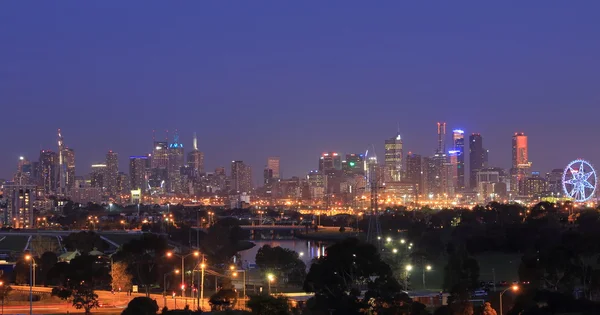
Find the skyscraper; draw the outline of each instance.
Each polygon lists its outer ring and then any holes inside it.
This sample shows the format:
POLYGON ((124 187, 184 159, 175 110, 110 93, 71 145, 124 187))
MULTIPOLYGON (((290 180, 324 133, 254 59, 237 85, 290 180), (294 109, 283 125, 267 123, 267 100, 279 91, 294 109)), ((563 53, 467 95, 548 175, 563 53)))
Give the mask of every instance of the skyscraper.
POLYGON ((341 170, 342 168, 342 162, 341 157, 338 153, 334 152, 329 152, 327 153, 323 153, 319 160, 319 171, 324 172, 326 172, 332 170, 341 170))
POLYGON ((438 145, 437 152, 445 153, 445 147, 446 127, 446 123, 444 122, 438 122, 437 125, 438 145))
POLYGON ((515 133, 512 139, 512 158, 511 181, 511 185, 510 190, 519 194, 520 195, 525 195, 525 181, 528 175, 529 168, 531 167, 531 163, 528 159, 528 137, 523 133, 515 133))
POLYGON ((63 138, 60 129, 58 129, 58 168, 57 189, 57 193, 62 196, 65 196, 67 193, 66 180, 67 182, 67 168, 65 156, 65 147, 63 138))
POLYGON ((168 153, 168 143, 163 141, 154 141, 153 151, 151 158, 151 169, 167 169, 169 160, 168 153))
POLYGON ((401 181, 401 179, 403 168, 402 160, 403 156, 403 143, 400 134, 397 134, 395 137, 385 140, 385 182, 397 182, 401 181))
POLYGON ((204 169, 204 153, 198 150, 197 137, 196 133, 194 133, 193 142, 193 150, 188 153, 187 161, 187 165, 192 169, 193 177, 197 177, 205 172, 204 169))
POLYGON ((32 165, 29 160, 22 156, 19 159, 17 167, 17 172, 14 177, 13 180, 17 185, 26 185, 31 183, 33 174, 32 165))
POLYGON ((469 138, 469 154, 470 176, 470 187, 474 190, 477 186, 477 172, 482 169, 487 167, 487 151, 484 149, 482 136, 478 133, 472 133, 469 138))
POLYGON ((424 186, 423 183, 423 160, 421 155, 415 154, 409 152, 406 158, 406 172, 405 181, 411 183, 415 185, 415 192, 418 196, 418 194, 422 194, 424 186))
POLYGON ((130 186, 132 190, 139 189, 145 192, 146 188, 146 179, 145 181, 146 172, 147 156, 130 156, 129 167, 130 186))
POLYGON ((119 172, 118 167, 118 156, 116 152, 110 151, 106 155, 106 169, 104 179, 104 183, 109 196, 116 196, 119 191, 118 180, 118 176, 119 172))
POLYGON ((179 142, 179 137, 177 132, 174 137, 174 141, 169 145, 168 152, 168 179, 170 190, 170 192, 177 193, 181 193, 182 191, 181 169, 184 165, 184 149, 183 144, 179 142))
POLYGON ((63 156, 64 162, 66 166, 66 175, 65 182, 67 193, 71 191, 71 190, 75 188, 75 153, 73 149, 69 148, 65 148, 63 151, 63 156))
POLYGON ((103 190, 104 190, 106 186, 105 183, 105 177, 107 165, 105 164, 93 164, 92 166, 91 164, 92 171, 90 175, 91 187, 99 188, 103 190))
POLYGON ((456 181, 454 184, 455 191, 463 191, 465 188, 465 165, 464 138, 464 131, 456 128, 453 132, 453 143, 454 151, 456 155, 456 181))
POLYGON ((280 159, 279 157, 271 156, 273 157, 268 157, 267 162, 267 169, 273 170, 272 171, 272 177, 276 179, 280 178, 280 159))
POLYGON ((4 213, 3 222, 4 225, 9 225, 15 228, 29 228, 33 227, 34 219, 34 210, 33 206, 35 199, 35 185, 4 185, 4 198, 6 198, 7 208, 4 213))
POLYGON ((47 150, 43 150, 40 152, 39 163, 39 182, 43 189, 46 194, 51 194, 56 193, 56 188, 58 172, 57 168, 58 162, 58 156, 55 152, 47 150))
POLYGON ((342 169, 345 175, 364 175, 364 154, 357 154, 351 153, 353 154, 346 154, 345 161, 342 161, 342 169))
POLYGON ((243 161, 232 161, 231 166, 231 189, 237 192, 242 193, 251 193, 252 189, 251 169, 249 165, 245 165, 243 161))

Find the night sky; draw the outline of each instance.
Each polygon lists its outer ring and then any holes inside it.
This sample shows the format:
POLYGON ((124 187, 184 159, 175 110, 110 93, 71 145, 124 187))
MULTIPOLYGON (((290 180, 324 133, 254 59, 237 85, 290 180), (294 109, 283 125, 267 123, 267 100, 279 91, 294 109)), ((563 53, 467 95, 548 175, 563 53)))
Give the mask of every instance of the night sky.
POLYGON ((208 170, 229 165, 234 158, 251 163, 257 183, 268 155, 280 155, 283 176, 301 175, 317 167, 317 158, 323 151, 362 152, 374 144, 381 155, 384 139, 394 136, 399 124, 405 150, 430 156, 436 147, 436 121, 446 121, 449 127, 482 134, 493 166, 510 167, 512 133, 519 131, 529 134, 531 169, 543 172, 562 167, 579 156, 600 166, 600 148, 597 128, 600 111, 600 1, 589 1, 434 1, 35 1, 1 1, 0 6, 0 128, 3 144, 0 154, 0 178, 12 177, 20 154, 37 161, 41 147, 56 150, 56 129, 62 127, 66 144, 76 150, 77 175, 88 174, 90 164, 103 161, 109 148, 119 153, 121 169, 128 173, 128 156, 149 153, 152 147, 152 130, 157 130, 157 139, 178 129, 185 147, 190 150, 193 132, 197 132, 208 170))

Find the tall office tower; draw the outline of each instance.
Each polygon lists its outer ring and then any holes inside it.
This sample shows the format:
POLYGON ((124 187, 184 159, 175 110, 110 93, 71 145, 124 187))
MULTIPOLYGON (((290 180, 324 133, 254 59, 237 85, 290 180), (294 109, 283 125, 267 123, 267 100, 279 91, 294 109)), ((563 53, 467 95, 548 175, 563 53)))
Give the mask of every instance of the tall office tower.
POLYGON ((446 185, 446 192, 450 196, 454 196, 459 189, 458 185, 459 183, 459 173, 460 167, 459 163, 460 151, 455 150, 448 151, 446 167, 447 176, 446 177, 447 180, 446 185))
POLYGON ((243 161, 232 161, 231 166, 231 189, 235 191, 241 193, 251 193, 252 189, 251 169, 249 165, 245 165, 243 161))
POLYGON ((61 196, 66 196, 67 192, 66 182, 67 178, 67 169, 66 160, 64 155, 65 153, 65 147, 63 138, 60 129, 58 129, 58 169, 57 190, 57 194, 61 196))
POLYGON ((118 186, 118 172, 119 174, 118 165, 118 157, 117 152, 109 151, 106 156, 106 170, 105 172, 104 183, 109 196, 116 196, 119 191, 118 186))
POLYGON ((105 178, 106 176, 105 175, 107 171, 107 165, 105 164, 93 164, 92 166, 91 164, 92 171, 90 175, 90 181, 91 187, 95 187, 100 188, 104 190, 106 187, 105 182, 106 182, 105 178))
POLYGON ((183 144, 179 142, 179 137, 177 133, 174 136, 174 141, 169 145, 168 154, 168 180, 170 191, 177 194, 182 193, 183 189, 182 184, 181 174, 181 170, 184 165, 184 149, 183 144))
POLYGON ((398 134, 395 137, 385 140, 385 176, 384 178, 385 182, 397 182, 401 181, 401 179, 403 168, 402 157, 403 159, 403 143, 400 134, 398 134))
POLYGON ((29 160, 22 156, 19 159, 17 167, 17 171, 13 179, 14 182, 18 185, 26 185, 31 183, 33 174, 32 165, 29 160))
POLYGON ((532 163, 528 159, 528 137, 523 133, 515 133, 512 139, 512 158, 511 181, 511 185, 510 190, 517 193, 520 195, 525 195, 525 181, 532 163))
POLYGON ((463 191, 465 188, 465 168, 464 135, 464 131, 456 128, 453 132, 453 151, 455 151, 456 157, 456 182, 454 183, 455 191, 463 191))
POLYGON ((563 193, 562 188, 562 183, 563 169, 553 169, 552 171, 546 174, 547 191, 548 190, 552 195, 553 196, 558 198, 559 194, 563 193))
POLYGON ((477 173, 478 171, 487 167, 487 156, 488 158, 487 150, 484 149, 482 136, 478 133, 474 133, 469 136, 469 153, 470 175, 470 186, 473 190, 477 188, 477 173))
POLYGON ((199 175, 204 173, 204 153, 198 150, 197 141, 197 136, 194 132, 193 143, 193 150, 188 153, 187 161, 187 165, 191 168, 194 177, 198 177, 199 175))
POLYGON ((35 200, 35 185, 4 185, 4 194, 7 204, 7 208, 4 213, 3 222, 4 225, 9 225, 15 228, 29 228, 33 227, 34 219, 34 209, 33 205, 35 200))
POLYGON ((131 192, 130 185, 130 180, 128 175, 123 172, 119 172, 117 177, 117 181, 118 193, 121 194, 128 194, 131 192))
POLYGON ((446 123, 444 122, 438 122, 437 125, 438 145, 437 152, 441 152, 441 153, 445 152, 445 147, 446 127, 446 123))
POLYGON ((280 178, 280 158, 278 157, 268 157, 267 162, 267 168, 271 170, 272 170, 272 177, 276 179, 280 178))
POLYGON ((345 175, 364 175, 364 154, 346 154, 345 159, 342 163, 342 169, 345 175))
POLYGON ((154 141, 154 143, 151 161, 151 169, 167 169, 169 160, 168 151, 168 143, 165 141, 154 141))
POLYGON ((342 168, 341 156, 338 153, 334 152, 330 152, 328 153, 323 153, 319 160, 319 171, 324 172, 332 170, 341 170, 342 168))
POLYGON ((530 177, 526 178, 524 186, 524 195, 531 197, 539 198, 543 192, 545 192, 547 187, 547 183, 545 179, 541 177, 539 172, 532 172, 530 177))
POLYGON ((273 170, 267 167, 266 167, 263 172, 263 181, 265 186, 267 186, 272 185, 274 181, 273 170))
POLYGON ((148 157, 144 156, 130 156, 129 167, 129 174, 130 178, 129 180, 131 189, 136 190, 134 189, 139 189, 145 192, 146 188, 146 168, 148 157))
POLYGON ((423 181, 423 173, 424 175, 423 166, 423 160, 421 155, 415 154, 409 152, 406 158, 406 172, 405 181, 411 183, 415 185, 414 191, 418 194, 422 194, 424 186, 423 181))
POLYGON ((51 194, 56 193, 56 188, 58 171, 57 170, 58 160, 58 156, 55 152, 47 150, 43 150, 40 152, 39 163, 39 181, 40 185, 43 189, 46 194, 51 194))
POLYGON ((63 156, 64 162, 66 166, 66 173, 65 182, 67 193, 71 190, 75 188, 75 153, 73 149, 69 148, 65 148, 63 151, 63 156))
POLYGON ((442 152, 437 152, 431 158, 432 165, 430 165, 428 179, 431 180, 428 186, 430 193, 437 197, 441 197, 448 193, 448 170, 447 155, 442 152))

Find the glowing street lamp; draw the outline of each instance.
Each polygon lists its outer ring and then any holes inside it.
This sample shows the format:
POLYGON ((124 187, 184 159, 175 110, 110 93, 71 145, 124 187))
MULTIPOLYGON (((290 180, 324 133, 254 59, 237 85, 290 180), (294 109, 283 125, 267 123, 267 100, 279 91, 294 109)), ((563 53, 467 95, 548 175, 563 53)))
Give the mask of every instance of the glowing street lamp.
POLYGON ((275 279, 275 278, 273 274, 269 274, 267 275, 268 283, 269 294, 271 294, 271 284, 275 279))
MULTIPOLYGON (((193 255, 193 256, 198 257, 200 256, 200 253, 197 251, 194 252, 186 255, 179 255, 172 252, 167 252, 166 255, 168 257, 176 256, 181 258, 181 283, 185 285, 185 268, 184 263, 186 258, 193 255)), ((182 296, 185 297, 185 292, 186 291, 182 290, 182 296)))
POLYGON ((180 271, 177 269, 174 270, 169 272, 168 272, 163 275, 163 306, 166 306, 166 281, 167 275, 169 275, 171 273, 178 274, 180 271))
POLYGON ((503 299, 502 301, 503 294, 509 290, 513 290, 511 291, 516 292, 519 290, 519 286, 515 285, 512 286, 504 290, 500 293, 500 298, 499 296, 500 302, 500 314, 503 314, 503 299))
POLYGON ((32 255, 28 254, 26 254, 24 258, 25 258, 26 261, 30 261, 30 315, 34 314, 33 313, 32 301, 33 301, 32 289, 34 285, 33 280, 34 282, 34 272, 33 274, 34 269, 35 261, 32 255))

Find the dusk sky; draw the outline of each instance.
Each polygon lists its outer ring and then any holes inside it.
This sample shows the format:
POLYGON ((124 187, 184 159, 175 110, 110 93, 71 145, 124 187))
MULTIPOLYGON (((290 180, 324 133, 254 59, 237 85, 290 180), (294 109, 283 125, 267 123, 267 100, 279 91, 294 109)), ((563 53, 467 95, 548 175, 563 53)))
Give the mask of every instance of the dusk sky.
POLYGON ((197 132, 208 170, 229 165, 232 159, 243 159, 253 167, 255 184, 269 155, 281 155, 283 177, 302 175, 317 167, 317 158, 323 151, 362 152, 373 145, 381 155, 384 140, 395 135, 399 124, 405 150, 431 156, 436 146, 436 121, 447 121, 449 130, 456 128, 482 133, 492 166, 510 167, 512 133, 522 131, 529 135, 531 170, 544 172, 563 167, 572 159, 583 158, 600 167, 600 147, 597 128, 600 111, 600 1, 437 1, 35 1, 1 1, 0 6, 0 95, 2 147, 0 154, 0 178, 11 178, 20 154, 37 161, 40 148, 56 150, 56 128, 62 128, 66 144, 76 150, 77 175, 88 174, 91 163, 104 161, 107 150, 119 152, 121 170, 128 173, 128 156, 149 153, 152 148, 152 130, 157 130, 157 139, 178 128, 186 150, 190 150, 193 132, 197 132))

